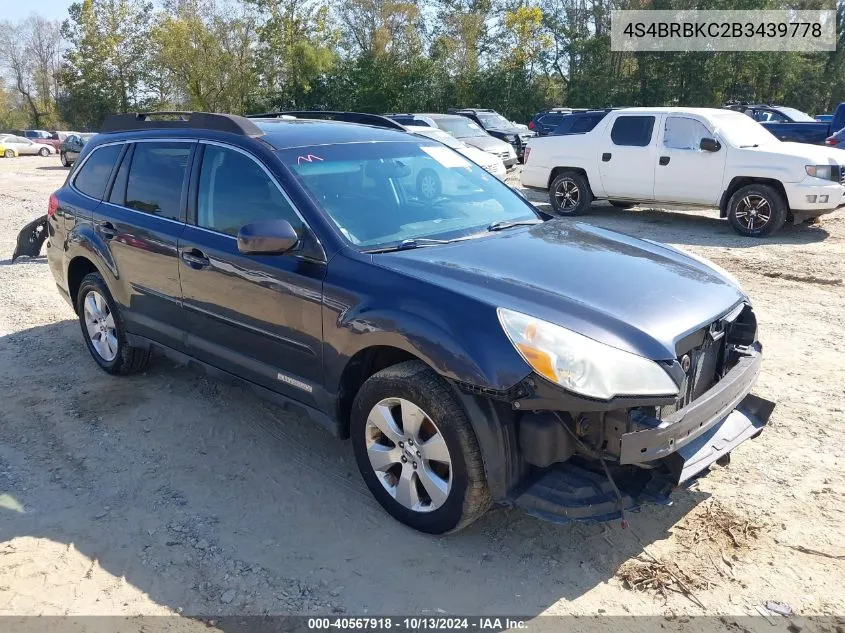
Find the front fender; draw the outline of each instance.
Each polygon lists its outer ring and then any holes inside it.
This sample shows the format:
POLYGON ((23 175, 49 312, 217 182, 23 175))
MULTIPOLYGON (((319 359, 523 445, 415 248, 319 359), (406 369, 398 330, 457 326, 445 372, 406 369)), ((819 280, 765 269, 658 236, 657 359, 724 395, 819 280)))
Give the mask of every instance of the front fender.
POLYGON ((500 328, 495 337, 486 335, 486 341, 482 341, 478 331, 484 328, 468 325, 467 329, 449 330, 443 320, 424 313, 416 313, 394 308, 377 309, 346 314, 338 320, 335 339, 330 349, 337 355, 332 359, 326 358, 327 389, 337 392, 343 369, 355 354, 370 347, 387 346, 403 350, 423 361, 443 377, 455 382, 497 392, 505 392, 528 375, 530 369, 512 347, 500 328))

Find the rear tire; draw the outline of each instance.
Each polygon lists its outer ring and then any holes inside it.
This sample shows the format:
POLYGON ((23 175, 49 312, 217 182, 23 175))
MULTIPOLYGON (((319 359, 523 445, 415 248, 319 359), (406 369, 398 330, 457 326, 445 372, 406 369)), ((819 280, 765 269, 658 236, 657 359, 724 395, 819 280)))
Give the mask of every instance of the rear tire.
POLYGON ((91 355, 100 367, 108 373, 116 375, 125 375, 142 371, 147 365, 150 358, 150 351, 132 347, 127 342, 124 324, 117 305, 110 293, 100 273, 90 273, 82 279, 76 299, 77 312, 84 339, 91 355))
POLYGON ((613 207, 623 209, 630 209, 638 204, 634 202, 626 202, 615 200, 609 200, 609 202, 613 207))
POLYGON ((785 223, 788 211, 786 202, 781 194, 773 186, 755 183, 741 188, 734 193, 728 203, 727 216, 731 225, 736 232, 742 235, 752 237, 765 237, 771 235, 780 229, 785 223))
POLYGON ((65 167, 70 167, 70 164, 64 151, 60 153, 60 158, 61 164, 65 167))
POLYGON ((407 361, 377 372, 366 381, 355 397, 350 420, 350 433, 357 464, 364 480, 374 497, 390 515, 413 529, 432 534, 441 534, 462 529, 485 513, 491 503, 478 442, 465 411, 447 384, 432 370, 420 361, 407 361))
POLYGON ((549 188, 549 194, 552 207, 557 214, 565 216, 572 216, 579 215, 588 210, 593 201, 593 197, 587 177, 579 172, 567 171, 556 175, 549 188))
POLYGON ((50 154, 50 150, 45 147, 46 148, 41 148, 39 151, 39 155, 43 157, 48 157, 50 154))
POLYGON ((5 157, 8 158, 13 158, 15 157, 15 153, 13 150, 9 149, 7 149, 4 154, 5 157))

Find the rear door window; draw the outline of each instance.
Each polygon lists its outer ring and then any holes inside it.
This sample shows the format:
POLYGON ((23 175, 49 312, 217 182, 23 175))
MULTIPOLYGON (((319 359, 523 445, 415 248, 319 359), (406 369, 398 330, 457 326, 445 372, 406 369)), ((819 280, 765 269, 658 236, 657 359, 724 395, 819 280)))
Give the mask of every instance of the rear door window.
POLYGON ((614 121, 611 133, 611 139, 614 144, 618 146, 635 146, 644 147, 649 145, 652 137, 655 120, 655 116, 621 116, 614 121))
POLYGON ((121 144, 105 146, 95 149, 82 166, 75 178, 74 185, 79 191, 97 200, 102 199, 113 169, 123 147, 121 144))
POLYGON ((135 145, 127 180, 124 206, 134 210, 173 220, 182 220, 182 197, 189 162, 194 144, 185 142, 142 142, 135 145))

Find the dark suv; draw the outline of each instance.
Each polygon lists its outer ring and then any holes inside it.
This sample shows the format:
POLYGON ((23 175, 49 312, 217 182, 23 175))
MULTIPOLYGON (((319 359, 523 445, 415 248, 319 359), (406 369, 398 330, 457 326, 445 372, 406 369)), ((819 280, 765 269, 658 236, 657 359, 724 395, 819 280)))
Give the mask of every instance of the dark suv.
POLYGON ((471 119, 480 126, 489 134, 512 145, 519 160, 522 160, 528 140, 537 134, 524 126, 518 126, 495 111, 490 109, 468 108, 457 109, 449 108, 448 113, 464 116, 471 119))
POLYGON ((350 438, 366 486, 391 515, 416 529, 436 533, 459 529, 481 515, 492 502, 513 503, 545 519, 610 518, 648 499, 662 499, 761 430, 774 405, 749 394, 762 362, 755 318, 746 295, 725 271, 675 249, 565 220, 546 221, 521 195, 444 145, 400 131, 336 121, 252 119, 192 112, 173 119, 144 114, 113 116, 86 146, 63 187, 49 198, 47 256, 59 289, 76 311, 87 348, 102 369, 117 376, 142 370, 154 349, 255 389, 257 393, 306 414, 339 437, 350 438), (434 201, 416 190, 417 175, 426 169, 437 174, 444 186, 434 201))

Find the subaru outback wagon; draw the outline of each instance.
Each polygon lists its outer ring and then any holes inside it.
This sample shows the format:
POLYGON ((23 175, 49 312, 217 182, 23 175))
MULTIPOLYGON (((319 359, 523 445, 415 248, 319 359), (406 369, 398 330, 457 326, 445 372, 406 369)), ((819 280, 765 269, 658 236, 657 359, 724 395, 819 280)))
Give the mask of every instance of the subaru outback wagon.
POLYGON ((298 409, 351 444, 365 484, 388 513, 411 527, 434 534, 459 529, 483 514, 492 502, 517 505, 535 516, 556 521, 611 518, 650 500, 666 500, 671 490, 705 473, 715 461, 725 462, 736 445, 762 432, 774 405, 749 393, 760 370, 761 354, 754 311, 735 279, 716 266, 669 247, 563 219, 549 220, 516 192, 461 155, 435 141, 375 126, 333 121, 260 119, 190 112, 174 119, 148 114, 111 116, 84 149, 65 184, 49 198, 47 256, 59 289, 76 311, 87 348, 102 369, 118 376, 142 370, 154 350, 247 385, 284 406, 298 409), (432 200, 417 190, 415 175, 425 168, 460 184, 432 200))

